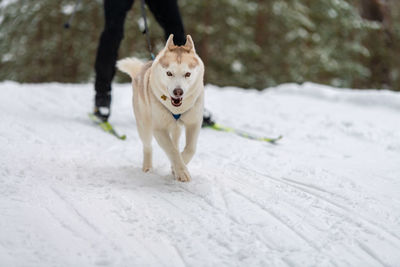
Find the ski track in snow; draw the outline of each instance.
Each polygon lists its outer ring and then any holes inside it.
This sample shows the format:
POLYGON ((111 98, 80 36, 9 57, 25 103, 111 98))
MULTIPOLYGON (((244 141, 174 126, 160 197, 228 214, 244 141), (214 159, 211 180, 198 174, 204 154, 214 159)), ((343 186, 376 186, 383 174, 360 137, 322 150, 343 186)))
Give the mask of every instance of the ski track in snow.
POLYGON ((209 85, 206 89, 206 106, 220 123, 260 135, 285 137, 276 145, 248 140, 232 134, 202 128, 196 155, 188 167, 193 177, 190 183, 176 182, 170 173, 169 161, 154 141, 154 170, 150 173, 141 173, 142 151, 131 106, 131 85, 115 84, 114 89, 111 121, 119 132, 127 135, 127 141, 120 141, 96 128, 86 116, 92 107, 93 90, 90 84, 23 84, 3 82, 0 87, 3 96, 0 100, 0 148, 0 266, 282 266, 400 266, 400 144, 400 94, 386 91, 354 91, 307 83, 302 85, 288 84, 262 91, 221 88, 209 85))

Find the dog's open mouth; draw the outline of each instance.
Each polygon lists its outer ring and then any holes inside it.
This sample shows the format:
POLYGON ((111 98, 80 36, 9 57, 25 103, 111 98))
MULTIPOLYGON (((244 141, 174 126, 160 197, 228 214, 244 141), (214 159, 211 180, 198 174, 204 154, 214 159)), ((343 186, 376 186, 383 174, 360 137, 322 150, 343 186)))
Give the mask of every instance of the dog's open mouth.
POLYGON ((182 103, 182 99, 181 97, 177 98, 171 97, 171 104, 176 107, 179 107, 182 103))

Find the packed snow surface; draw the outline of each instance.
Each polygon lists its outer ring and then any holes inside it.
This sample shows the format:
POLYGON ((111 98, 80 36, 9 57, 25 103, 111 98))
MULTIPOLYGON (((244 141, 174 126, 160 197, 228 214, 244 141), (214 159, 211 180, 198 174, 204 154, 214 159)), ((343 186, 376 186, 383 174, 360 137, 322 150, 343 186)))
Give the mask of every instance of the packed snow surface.
POLYGON ((400 94, 386 91, 352 91, 307 83, 302 85, 288 84, 262 91, 206 86, 206 106, 221 124, 263 136, 285 136, 277 145, 249 140, 234 134, 202 129, 199 139, 197 152, 189 166, 193 181, 186 184, 173 180, 167 157, 154 141, 154 170, 150 173, 141 172, 142 151, 131 106, 131 86, 127 85, 114 85, 111 121, 119 132, 127 135, 127 140, 122 141, 102 131, 89 120, 87 114, 92 110, 93 90, 91 84, 22 84, 3 82, 0 87, 0 266, 216 266, 400 266, 400 94))

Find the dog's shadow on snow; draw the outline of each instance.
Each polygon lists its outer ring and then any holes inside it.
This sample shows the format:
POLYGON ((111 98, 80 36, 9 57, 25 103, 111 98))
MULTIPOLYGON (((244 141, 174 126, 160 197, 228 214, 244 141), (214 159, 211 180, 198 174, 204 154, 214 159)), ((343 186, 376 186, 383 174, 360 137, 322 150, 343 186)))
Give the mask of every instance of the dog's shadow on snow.
POLYGON ((112 187, 119 190, 128 191, 144 190, 150 193, 166 193, 170 192, 177 193, 181 193, 185 195, 195 195, 199 197, 203 197, 212 193, 213 189, 213 182, 206 178, 192 172, 192 180, 189 182, 180 182, 175 179, 172 174, 166 166, 157 167, 149 172, 145 173, 138 166, 128 166, 110 167, 104 167, 96 170, 96 173, 101 173, 97 182, 102 184, 100 186, 108 187, 112 187))

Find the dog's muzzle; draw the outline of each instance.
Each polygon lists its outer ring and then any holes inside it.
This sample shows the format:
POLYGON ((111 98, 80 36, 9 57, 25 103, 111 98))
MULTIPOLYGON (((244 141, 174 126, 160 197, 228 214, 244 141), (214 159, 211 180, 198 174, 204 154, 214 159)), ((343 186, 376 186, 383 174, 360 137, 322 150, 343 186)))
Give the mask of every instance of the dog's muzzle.
POLYGON ((171 102, 173 106, 178 107, 182 104, 182 96, 184 92, 183 91, 181 88, 178 87, 173 90, 174 97, 171 96, 171 102))
POLYGON ((171 97, 171 104, 176 107, 179 107, 182 103, 182 98, 180 97, 177 98, 171 97))

